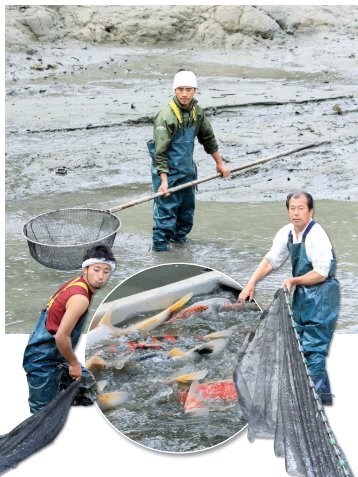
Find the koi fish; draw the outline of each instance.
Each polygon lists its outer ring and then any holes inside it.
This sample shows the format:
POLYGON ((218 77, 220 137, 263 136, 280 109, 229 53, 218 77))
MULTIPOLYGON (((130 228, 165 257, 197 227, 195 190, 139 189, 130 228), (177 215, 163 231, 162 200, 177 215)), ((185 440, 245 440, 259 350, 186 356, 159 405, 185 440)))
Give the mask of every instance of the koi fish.
POLYGON ((200 401, 201 407, 205 401, 212 400, 235 401, 238 397, 234 381, 230 380, 225 380, 221 381, 216 381, 204 383, 199 383, 196 387, 195 399, 190 398, 189 402, 187 404, 189 393, 189 389, 178 389, 178 397, 179 403, 184 404, 188 407, 191 408, 197 404, 195 400, 200 401))
POLYGON ((206 370, 202 370, 194 372, 181 375, 173 378, 166 382, 170 383, 168 384, 176 382, 183 384, 196 380, 204 379, 208 372, 208 370, 204 369, 206 370))
POLYGON ((99 406, 102 411, 108 411, 114 409, 124 403, 128 398, 128 393, 123 391, 115 391, 113 392, 103 393, 98 395, 97 398, 97 402, 99 406))
POLYGON ((235 329, 237 329, 237 325, 233 325, 233 326, 225 330, 214 332, 204 336, 203 337, 204 340, 209 340, 221 338, 227 338, 231 337, 234 332, 235 329))
POLYGON ((151 349, 157 350, 164 349, 164 346, 160 344, 150 343, 143 342, 139 342, 129 341, 127 344, 127 345, 129 349, 134 351, 138 349, 146 350, 151 349))
POLYGON ((128 393, 119 391, 104 393, 102 392, 108 383, 105 379, 97 382, 97 392, 99 393, 97 396, 97 402, 101 410, 104 411, 112 410, 125 402, 128 398, 128 393))
POLYGON ((135 331, 147 332, 152 330, 161 325, 171 314, 179 309, 187 303, 192 298, 193 294, 189 293, 169 307, 163 311, 152 317, 148 318, 126 328, 119 328, 111 324, 111 316, 113 309, 113 307, 103 316, 96 328, 90 331, 87 336, 87 346, 92 346, 95 342, 111 338, 112 337, 117 337, 127 335, 135 331))
POLYGON ((164 323, 170 323, 177 320, 178 319, 187 318, 194 314, 200 313, 208 309, 210 307, 207 305, 202 304, 204 305, 196 304, 198 305, 193 305, 187 308, 176 313, 168 320, 164 323))
POLYGON ((100 369, 106 369, 107 367, 107 362, 103 359, 96 355, 95 355, 91 357, 85 362, 85 367, 87 370, 100 369))
POLYGON ((112 369, 121 370, 129 361, 133 353, 122 357, 112 361, 106 361, 103 359, 96 355, 93 356, 86 361, 85 366, 87 370, 91 370, 108 369, 112 369))
POLYGON ((209 410, 203 403, 200 396, 199 389, 199 382, 196 380, 192 382, 192 383, 188 392, 187 397, 184 403, 184 413, 196 416, 206 416, 209 414, 209 410))
POLYGON ((170 335, 159 335, 155 336, 152 336, 152 340, 155 341, 176 341, 178 340, 178 336, 170 335))
MULTIPOLYGON (((152 349, 156 350, 165 349, 165 345, 159 344, 166 341, 177 341, 178 337, 171 335, 161 335, 157 336, 150 336, 150 342, 146 342, 130 341, 122 344, 132 351, 139 349, 143 350, 152 349)), ((114 353, 118 353, 120 346, 112 345, 107 348, 108 352, 114 353)))
POLYGON ((177 348, 173 348, 173 349, 169 351, 169 355, 171 358, 184 359, 191 359, 197 356, 205 356, 209 355, 212 356, 217 354, 221 352, 225 347, 227 343, 227 340, 223 338, 219 339, 216 339, 204 344, 199 345, 187 351, 183 351, 177 348))

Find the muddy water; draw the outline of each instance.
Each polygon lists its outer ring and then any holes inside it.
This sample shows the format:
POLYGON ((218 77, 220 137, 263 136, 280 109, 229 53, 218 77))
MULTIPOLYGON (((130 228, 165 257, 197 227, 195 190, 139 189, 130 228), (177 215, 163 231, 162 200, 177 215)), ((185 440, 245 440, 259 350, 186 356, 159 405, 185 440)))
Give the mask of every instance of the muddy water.
MULTIPOLYGON (((273 236, 279 227, 287 223, 286 212, 283 204, 275 202, 253 203, 214 202, 198 200, 194 227, 186 247, 176 246, 169 252, 159 254, 149 250, 151 243, 152 212, 151 203, 140 205, 122 212, 118 215, 123 223, 115 241, 113 250, 118 261, 118 266, 109 284, 96 295, 90 310, 90 316, 110 290, 129 276, 145 268, 165 263, 178 262, 193 263, 222 271, 244 285, 271 243, 273 236)), ((29 254, 26 241, 21 234, 23 224, 35 215, 61 207, 84 206, 107 209, 128 199, 128 189, 98 189, 91 193, 52 195, 50 200, 45 196, 7 202, 6 247, 6 331, 28 333, 33 327, 40 309, 46 304, 46 300, 59 285, 73 276, 73 272, 63 272, 45 268, 33 260, 29 254)), ((342 305, 338 328, 345 331, 357 330, 356 308, 358 301, 355 285, 358 277, 358 238, 356 230, 358 208, 356 202, 342 201, 316 201, 316 218, 325 228, 333 242, 338 259, 338 277, 342 286, 342 305)), ((281 282, 290 272, 289 264, 285 264, 280 270, 266 278, 257 288, 257 299, 264 306, 268 305, 281 282)), ((140 196, 143 191, 139 188, 133 191, 132 197, 140 196)))

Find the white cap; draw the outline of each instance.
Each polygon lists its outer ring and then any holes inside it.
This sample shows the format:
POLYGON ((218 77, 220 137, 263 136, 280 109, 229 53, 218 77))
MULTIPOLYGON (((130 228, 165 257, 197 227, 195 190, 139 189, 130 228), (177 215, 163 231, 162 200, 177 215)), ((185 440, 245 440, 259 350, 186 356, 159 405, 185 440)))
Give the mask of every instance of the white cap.
POLYGON ((173 90, 177 89, 179 87, 190 87, 197 88, 197 78, 195 74, 193 72, 184 70, 180 71, 175 75, 173 83, 173 90))

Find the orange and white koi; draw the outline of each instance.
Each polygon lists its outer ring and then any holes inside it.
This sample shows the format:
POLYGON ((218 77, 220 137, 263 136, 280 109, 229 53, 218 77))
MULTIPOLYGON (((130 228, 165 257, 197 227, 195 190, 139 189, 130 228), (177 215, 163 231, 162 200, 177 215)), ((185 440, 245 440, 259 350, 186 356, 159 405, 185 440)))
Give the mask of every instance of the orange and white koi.
POLYGON ((217 331, 218 332, 213 332, 204 336, 203 337, 204 340, 209 340, 223 338, 227 338, 231 337, 234 332, 237 328, 237 325, 233 325, 233 326, 225 330, 217 331))
POLYGON ((97 396, 97 402, 99 406, 102 411, 108 411, 114 409, 124 403, 128 398, 128 393, 123 391, 113 391, 115 392, 102 393, 97 396))
POLYGON ((170 379, 170 380, 166 382, 170 383, 168 384, 177 382, 175 383, 185 384, 191 381, 197 380, 204 379, 208 372, 208 370, 204 369, 206 370, 195 371, 195 372, 183 374, 170 379))
POLYGON ((193 305, 187 308, 176 313, 168 320, 164 323, 170 323, 177 320, 177 319, 188 318, 193 315, 200 313, 208 309, 209 307, 208 305, 204 305, 196 304, 198 305, 193 305))
POLYGON ((227 343, 227 340, 223 338, 219 339, 215 339, 204 344, 199 345, 187 351, 183 351, 177 348, 174 348, 168 353, 171 358, 182 359, 191 359, 200 356, 206 356, 211 355, 209 356, 215 355, 221 352, 225 347, 227 343))
POLYGON ((115 337, 123 336, 135 331, 145 332, 150 331, 161 325, 165 320, 169 318, 172 313, 178 310, 182 307, 192 298, 193 294, 189 293, 169 307, 163 311, 152 317, 148 318, 126 328, 120 328, 112 325, 111 320, 112 308, 105 314, 97 326, 97 327, 90 331, 87 336, 87 347, 92 346, 95 342, 115 337))

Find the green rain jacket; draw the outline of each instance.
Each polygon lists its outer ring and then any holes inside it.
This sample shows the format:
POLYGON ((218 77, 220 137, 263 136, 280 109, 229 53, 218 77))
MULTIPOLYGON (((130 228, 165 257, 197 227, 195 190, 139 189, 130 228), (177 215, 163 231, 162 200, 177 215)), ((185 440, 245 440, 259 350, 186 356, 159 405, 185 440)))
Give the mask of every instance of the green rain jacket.
MULTIPOLYGON (((154 164, 157 170, 158 175, 163 172, 169 174, 167 151, 171 141, 180 127, 178 120, 169 103, 156 116, 154 122, 154 132, 153 136, 155 144, 155 159, 154 164)), ((212 154, 218 150, 218 145, 211 125, 206 117, 203 109, 197 104, 197 100, 193 99, 187 109, 183 109, 175 96, 173 100, 178 107, 183 119, 183 123, 184 127, 190 127, 195 125, 195 130, 199 143, 202 144, 207 154, 212 154), (195 106, 195 111, 193 115, 192 111, 195 106)))

